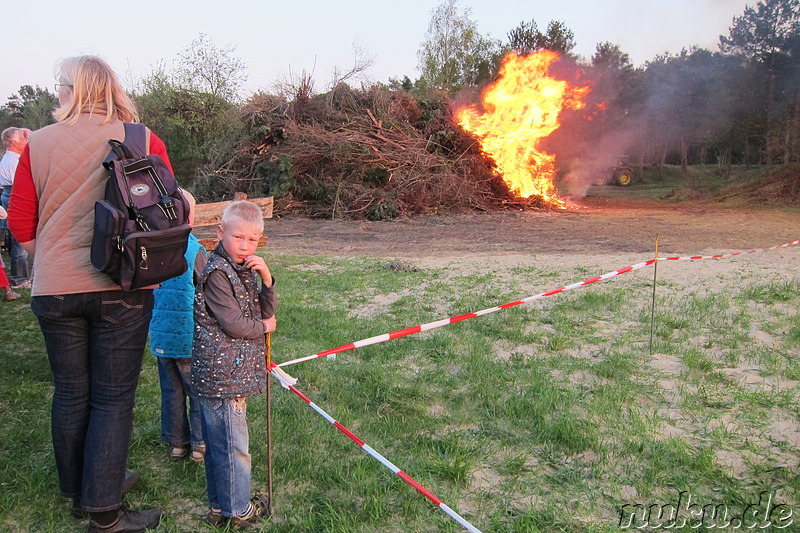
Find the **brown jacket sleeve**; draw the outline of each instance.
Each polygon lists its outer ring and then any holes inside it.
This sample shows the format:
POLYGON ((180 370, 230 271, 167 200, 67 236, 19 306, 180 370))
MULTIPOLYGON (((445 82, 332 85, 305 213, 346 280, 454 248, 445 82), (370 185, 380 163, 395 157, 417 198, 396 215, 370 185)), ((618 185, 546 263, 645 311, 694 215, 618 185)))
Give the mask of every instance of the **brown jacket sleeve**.
MULTIPOLYGON (((216 319, 225 333, 231 337, 249 339, 254 339, 266 334, 266 327, 261 319, 249 318, 244 316, 238 303, 233 296, 231 284, 223 272, 215 270, 207 278, 204 289, 206 304, 209 310, 216 319)), ((269 318, 274 314, 276 307, 275 283, 273 278, 273 283, 271 287, 262 285, 259 295, 259 300, 262 314, 262 318, 269 318)))

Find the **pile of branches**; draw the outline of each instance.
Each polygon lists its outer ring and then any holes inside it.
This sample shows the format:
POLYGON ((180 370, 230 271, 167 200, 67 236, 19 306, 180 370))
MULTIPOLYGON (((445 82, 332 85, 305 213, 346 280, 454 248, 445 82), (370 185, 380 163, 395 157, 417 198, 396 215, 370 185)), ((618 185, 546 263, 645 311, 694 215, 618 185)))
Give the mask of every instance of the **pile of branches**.
MULTIPOLYGON (((263 93, 255 94, 243 108, 244 131, 242 137, 214 163, 212 171, 207 173, 206 185, 220 196, 242 191, 251 196, 273 195, 277 213, 294 213, 318 217, 380 220, 439 211, 460 211, 496 207, 509 197, 507 186, 493 173, 493 163, 482 154, 476 140, 464 132, 454 121, 449 99, 444 94, 435 94, 419 100, 408 92, 377 85, 358 90, 341 83, 328 93, 311 96, 309 87, 296 91, 292 100, 263 93)), ((209 198, 207 191, 199 191, 201 197, 209 198)))
POLYGON ((789 163, 775 167, 755 180, 729 185, 716 195, 715 200, 720 201, 727 201, 760 205, 777 205, 800 206, 800 163, 789 163))

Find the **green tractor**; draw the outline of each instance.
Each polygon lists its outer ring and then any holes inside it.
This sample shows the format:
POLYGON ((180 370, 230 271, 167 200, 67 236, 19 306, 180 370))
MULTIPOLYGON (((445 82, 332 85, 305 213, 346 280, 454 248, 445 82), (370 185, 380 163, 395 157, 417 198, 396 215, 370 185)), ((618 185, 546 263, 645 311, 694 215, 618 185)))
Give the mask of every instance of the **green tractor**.
POLYGON ((615 185, 623 187, 629 186, 633 183, 634 177, 633 171, 630 167, 624 166, 614 166, 616 167, 599 169, 598 170, 593 182, 596 185, 615 185))

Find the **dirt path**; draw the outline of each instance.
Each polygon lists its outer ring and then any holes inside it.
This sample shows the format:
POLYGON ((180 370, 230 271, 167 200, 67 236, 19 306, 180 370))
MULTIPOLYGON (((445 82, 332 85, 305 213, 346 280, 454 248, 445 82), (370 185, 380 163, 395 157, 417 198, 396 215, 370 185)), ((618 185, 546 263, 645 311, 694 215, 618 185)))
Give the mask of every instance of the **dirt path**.
MULTIPOLYGON (((406 258, 457 258, 467 256, 519 254, 589 254, 652 253, 656 235, 659 234, 659 249, 665 254, 700 254, 712 252, 742 251, 767 247, 800 239, 800 211, 753 208, 723 208, 708 204, 668 204, 663 202, 614 198, 591 197, 565 211, 515 211, 424 217, 388 222, 307 219, 303 218, 275 218, 267 222, 267 233, 270 237, 269 248, 276 251, 305 254, 357 255, 406 258)), ((212 236, 211 228, 196 228, 198 236, 212 236)))

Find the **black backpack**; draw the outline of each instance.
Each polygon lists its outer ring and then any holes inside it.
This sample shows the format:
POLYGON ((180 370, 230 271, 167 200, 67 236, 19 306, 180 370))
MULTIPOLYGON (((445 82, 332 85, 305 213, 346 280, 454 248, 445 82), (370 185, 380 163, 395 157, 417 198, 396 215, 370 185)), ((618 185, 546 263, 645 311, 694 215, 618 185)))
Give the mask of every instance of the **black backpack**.
POLYGON ((125 123, 125 141, 108 140, 111 150, 103 163, 109 174, 104 200, 96 202, 93 239, 91 249, 91 262, 96 269, 105 273, 124 290, 132 290, 153 285, 183 274, 187 268, 185 254, 191 227, 188 223, 189 204, 183 196, 173 175, 159 155, 146 155, 146 130, 143 124, 125 123))

